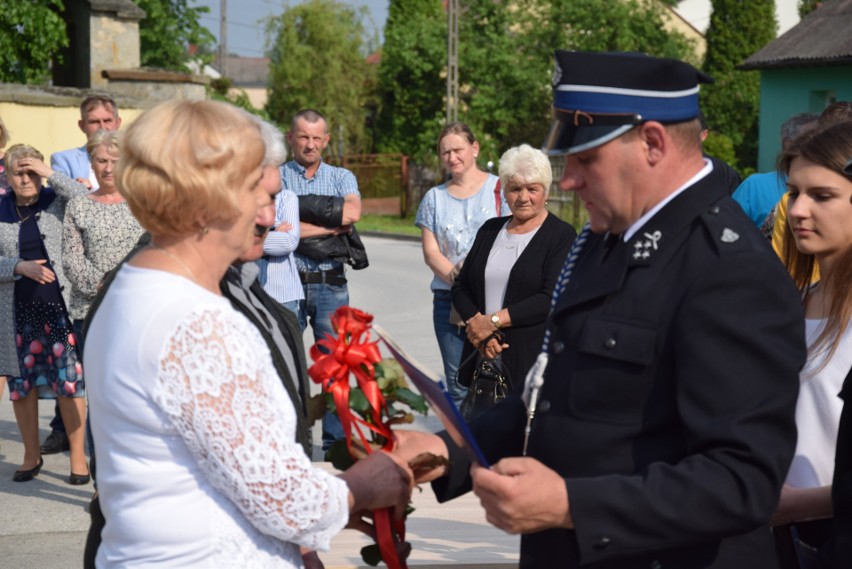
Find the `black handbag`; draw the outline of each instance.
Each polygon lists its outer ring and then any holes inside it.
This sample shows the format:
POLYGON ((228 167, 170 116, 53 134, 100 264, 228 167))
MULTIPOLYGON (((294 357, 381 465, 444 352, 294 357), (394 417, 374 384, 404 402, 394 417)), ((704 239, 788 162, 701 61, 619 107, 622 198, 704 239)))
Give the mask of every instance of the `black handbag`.
MULTIPOLYGON (((469 388, 460 406, 460 411, 465 420, 469 420, 494 406, 507 397, 512 388, 512 382, 499 356, 494 359, 482 358, 473 373, 469 388)), ((502 342, 501 335, 495 335, 487 337, 482 344, 487 344, 489 340, 495 337, 502 342)), ((470 357, 480 354, 476 350, 470 357)))

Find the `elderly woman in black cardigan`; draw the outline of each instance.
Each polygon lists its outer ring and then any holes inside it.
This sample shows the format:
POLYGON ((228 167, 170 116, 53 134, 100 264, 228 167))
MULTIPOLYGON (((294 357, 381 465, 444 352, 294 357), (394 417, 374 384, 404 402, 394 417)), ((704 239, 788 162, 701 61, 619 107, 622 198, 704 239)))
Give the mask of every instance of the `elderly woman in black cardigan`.
POLYGON ((542 152, 525 144, 510 149, 500 158, 499 173, 503 190, 512 215, 488 220, 480 229, 452 290, 453 304, 466 323, 467 338, 459 371, 459 382, 468 387, 480 358, 500 359, 514 386, 522 384, 541 347, 551 296, 561 268, 576 234, 574 228, 547 211, 545 207, 553 173, 548 159, 542 152), (486 341, 496 330, 503 334, 503 343, 493 338, 486 341), (469 357, 478 348, 478 358, 469 357))

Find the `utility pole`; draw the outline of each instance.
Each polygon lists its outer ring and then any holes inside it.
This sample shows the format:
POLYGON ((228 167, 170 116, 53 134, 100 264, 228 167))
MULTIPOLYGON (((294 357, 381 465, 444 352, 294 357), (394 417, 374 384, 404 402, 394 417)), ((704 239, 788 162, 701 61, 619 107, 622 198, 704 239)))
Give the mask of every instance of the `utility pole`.
POLYGON ((446 113, 446 120, 448 124, 458 120, 458 104, 459 98, 458 69, 458 32, 459 0, 447 0, 448 28, 448 47, 447 80, 446 113))
POLYGON ((220 72, 223 77, 227 76, 226 64, 227 60, 227 0, 220 0, 220 23, 219 46, 219 64, 220 72))

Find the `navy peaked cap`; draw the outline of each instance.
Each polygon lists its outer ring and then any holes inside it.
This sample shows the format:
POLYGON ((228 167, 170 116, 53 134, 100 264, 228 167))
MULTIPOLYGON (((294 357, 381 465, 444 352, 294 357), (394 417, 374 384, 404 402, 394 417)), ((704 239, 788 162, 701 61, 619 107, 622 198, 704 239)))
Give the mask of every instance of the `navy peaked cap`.
POLYGON ((675 59, 658 58, 638 53, 607 53, 558 50, 555 54, 556 63, 553 78, 554 100, 553 104, 554 122, 543 149, 549 155, 572 154, 601 145, 620 136, 642 122, 653 120, 668 124, 692 120, 699 115, 698 97, 699 83, 711 83, 713 79, 689 64, 675 59))

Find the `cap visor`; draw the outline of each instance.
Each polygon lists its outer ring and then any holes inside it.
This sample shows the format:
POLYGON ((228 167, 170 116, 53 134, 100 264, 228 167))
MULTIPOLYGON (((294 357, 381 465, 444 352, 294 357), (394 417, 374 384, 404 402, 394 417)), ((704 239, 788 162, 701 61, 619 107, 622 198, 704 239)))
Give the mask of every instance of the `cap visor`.
POLYGON ((555 120, 542 149, 547 155, 554 156, 575 154, 604 144, 620 136, 633 128, 634 124, 590 126, 576 126, 565 121, 555 120))

